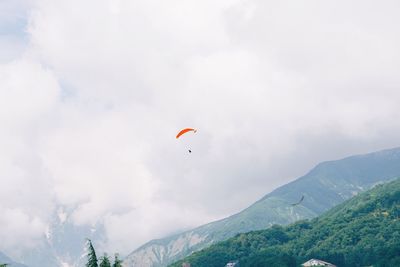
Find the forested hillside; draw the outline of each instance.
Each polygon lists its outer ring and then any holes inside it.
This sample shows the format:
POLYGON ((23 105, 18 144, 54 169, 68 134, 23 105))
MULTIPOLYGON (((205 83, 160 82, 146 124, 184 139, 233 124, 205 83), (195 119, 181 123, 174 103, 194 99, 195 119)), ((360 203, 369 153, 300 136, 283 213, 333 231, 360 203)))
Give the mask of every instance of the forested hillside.
POLYGON ((270 266, 291 267, 297 266, 311 258, 318 258, 332 263, 340 267, 369 266, 400 266, 400 179, 386 184, 377 186, 373 189, 357 196, 334 208, 323 215, 312 220, 304 220, 285 227, 276 225, 269 229, 240 234, 226 241, 221 242, 194 254, 171 266, 181 266, 182 262, 189 262, 192 267, 205 266, 210 267, 224 266, 228 261, 239 260, 241 266, 270 266))
POLYGON ((400 176, 400 147, 368 154, 353 156, 338 160, 320 163, 308 173, 288 184, 281 186, 244 210, 227 218, 201 226, 179 234, 165 238, 151 241, 136 250, 126 257, 124 261, 127 267, 141 266, 162 267, 166 266, 214 243, 222 241, 232 237, 239 233, 265 229, 275 224, 286 225, 300 220, 313 218, 361 192, 365 191, 377 184, 387 182, 400 176), (304 201, 299 205, 295 206, 289 205, 299 201, 304 195, 304 201))

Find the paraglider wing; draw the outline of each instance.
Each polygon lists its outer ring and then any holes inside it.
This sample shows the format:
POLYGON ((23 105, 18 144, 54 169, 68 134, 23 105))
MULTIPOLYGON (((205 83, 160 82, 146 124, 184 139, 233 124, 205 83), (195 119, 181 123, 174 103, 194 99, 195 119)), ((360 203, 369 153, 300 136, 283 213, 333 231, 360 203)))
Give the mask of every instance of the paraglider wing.
POLYGON ((304 199, 304 195, 302 195, 301 199, 296 203, 291 204, 292 206, 296 206, 300 204, 300 202, 301 204, 304 199))
POLYGON ((182 130, 176 135, 176 137, 177 139, 184 134, 188 132, 193 131, 194 133, 198 130, 196 130, 192 128, 186 128, 182 130))

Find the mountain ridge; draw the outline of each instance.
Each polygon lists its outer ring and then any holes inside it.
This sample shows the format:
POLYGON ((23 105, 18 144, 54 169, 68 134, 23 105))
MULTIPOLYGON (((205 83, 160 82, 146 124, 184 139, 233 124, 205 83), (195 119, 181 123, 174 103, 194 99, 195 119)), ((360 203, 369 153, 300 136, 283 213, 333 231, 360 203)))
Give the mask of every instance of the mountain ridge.
POLYGON ((226 218, 197 227, 179 234, 150 241, 132 252, 125 259, 124 267, 137 266, 147 266, 155 267, 164 266, 195 251, 208 246, 215 242, 227 239, 238 233, 267 228, 275 224, 285 225, 301 219, 310 219, 357 194, 370 188, 376 184, 385 182, 400 176, 400 147, 375 152, 347 157, 342 159, 322 162, 318 164, 306 174, 272 191, 245 209, 226 218), (289 204, 298 201, 302 195, 306 196, 300 205, 294 207, 289 204))
POLYGON ((68 207, 61 205, 57 205, 53 212, 52 220, 49 223, 46 232, 42 234, 42 236, 35 248, 15 257, 16 261, 26 264, 30 267, 79 267, 85 265, 86 238, 90 238, 95 242, 102 242, 104 239, 104 229, 101 224, 95 225, 75 225, 71 218, 71 215, 77 207, 68 207))
POLYGON ((312 258, 324 259, 336 265, 345 267, 362 266, 400 266, 400 256, 398 252, 400 248, 400 178, 393 181, 379 185, 340 204, 314 219, 300 221, 285 227, 276 225, 268 229, 239 234, 233 238, 223 241, 196 253, 178 262, 171 265, 171 267, 178 267, 183 262, 188 262, 194 267, 204 266, 211 267, 223 266, 229 261, 238 261, 241 266, 267 266, 292 267, 297 266, 312 258))

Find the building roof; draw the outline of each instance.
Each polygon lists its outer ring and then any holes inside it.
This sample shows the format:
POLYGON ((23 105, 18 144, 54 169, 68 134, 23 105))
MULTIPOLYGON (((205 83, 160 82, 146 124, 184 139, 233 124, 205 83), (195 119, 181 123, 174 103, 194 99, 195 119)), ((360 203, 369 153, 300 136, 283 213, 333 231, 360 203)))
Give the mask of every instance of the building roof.
POLYGON ((304 267, 311 266, 323 266, 332 267, 336 267, 335 265, 328 262, 323 261, 318 259, 310 259, 310 260, 302 264, 302 266, 306 266, 304 267))

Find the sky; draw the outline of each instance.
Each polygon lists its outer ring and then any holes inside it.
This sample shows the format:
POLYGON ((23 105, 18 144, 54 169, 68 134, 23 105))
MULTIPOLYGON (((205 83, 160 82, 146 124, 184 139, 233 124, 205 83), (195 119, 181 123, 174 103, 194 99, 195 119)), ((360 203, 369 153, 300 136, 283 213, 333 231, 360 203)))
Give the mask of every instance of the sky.
POLYGON ((76 207, 70 217, 76 225, 105 223, 109 250, 127 253, 151 239, 161 237, 239 212, 275 188, 303 175, 318 162, 400 146, 400 27, 400 3, 396 1, 354 1, 184 0, 0 0, 0 215, 0 251, 25 250, 34 247, 47 227, 57 206, 76 207), (175 135, 184 127, 194 127, 199 131, 176 141, 175 135))

